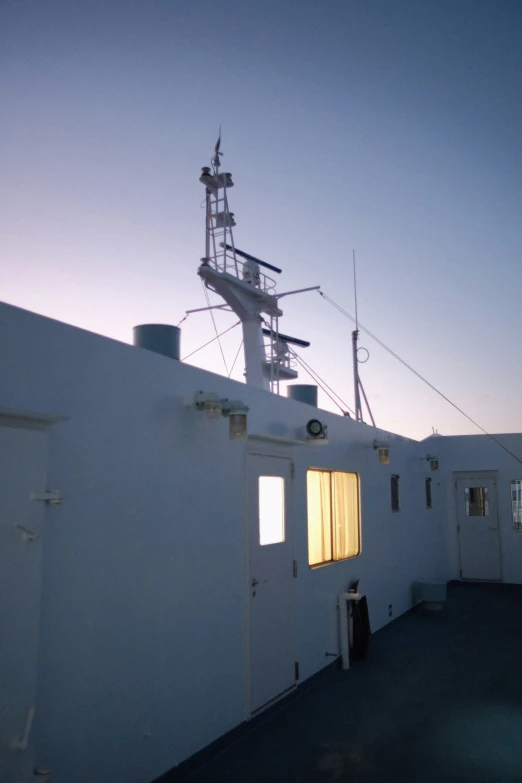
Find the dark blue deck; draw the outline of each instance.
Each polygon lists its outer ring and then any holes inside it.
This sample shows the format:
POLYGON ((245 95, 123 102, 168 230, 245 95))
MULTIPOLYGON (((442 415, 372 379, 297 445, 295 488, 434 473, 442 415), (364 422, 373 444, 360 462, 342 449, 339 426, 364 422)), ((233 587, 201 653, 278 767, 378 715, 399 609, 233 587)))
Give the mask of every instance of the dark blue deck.
POLYGON ((522 586, 494 584, 450 584, 445 611, 430 617, 413 610, 373 636, 368 658, 344 673, 336 663, 302 686, 291 696, 160 779, 162 783, 186 780, 195 783, 320 783, 324 781, 422 783, 472 782, 477 783, 522 783, 522 586))

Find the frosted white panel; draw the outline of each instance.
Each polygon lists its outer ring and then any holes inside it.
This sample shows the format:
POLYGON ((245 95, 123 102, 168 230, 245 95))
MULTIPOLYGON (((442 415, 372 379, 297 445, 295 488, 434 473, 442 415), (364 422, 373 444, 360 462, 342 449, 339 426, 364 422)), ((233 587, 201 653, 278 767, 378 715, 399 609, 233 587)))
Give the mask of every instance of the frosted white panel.
POLYGON ((280 543, 285 540, 284 487, 284 478, 276 476, 259 476, 259 539, 261 545, 266 545, 280 543))

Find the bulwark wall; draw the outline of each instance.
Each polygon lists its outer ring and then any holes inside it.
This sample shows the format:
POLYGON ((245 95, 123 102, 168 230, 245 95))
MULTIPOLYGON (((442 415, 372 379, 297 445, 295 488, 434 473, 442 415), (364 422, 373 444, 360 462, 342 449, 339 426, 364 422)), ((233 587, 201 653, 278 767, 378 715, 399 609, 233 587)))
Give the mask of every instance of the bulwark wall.
MULTIPOLYGON (((48 509, 44 543, 41 629, 36 733, 38 765, 51 768, 54 783, 109 781, 113 783, 147 783, 246 719, 247 695, 248 583, 245 472, 247 450, 261 441, 230 441, 226 419, 212 425, 205 416, 183 406, 183 398, 200 389, 243 400, 249 407, 249 432, 282 436, 305 424, 314 411, 304 404, 256 390, 202 370, 5 305, 0 305, 0 406, 68 415, 69 420, 55 426, 49 436, 49 486, 62 491, 63 505, 48 509)), ((428 474, 424 445, 321 411, 319 416, 329 427, 329 446, 277 446, 263 440, 264 451, 288 454, 295 462, 293 527, 299 575, 296 581, 298 653, 303 680, 330 662, 324 652, 339 652, 336 598, 355 577, 368 597, 373 631, 390 621, 389 604, 395 617, 412 606, 411 584, 416 579, 449 579, 448 531, 444 475, 428 474), (306 470, 310 467, 354 471, 361 476, 362 550, 360 557, 311 570, 307 565, 306 470), (380 465, 371 444, 375 437, 390 440, 390 465, 380 465), (401 511, 390 511, 390 474, 400 474, 401 511), (433 475, 433 509, 425 509, 424 476, 433 475)))
POLYGON ((459 579, 459 552, 454 481, 452 472, 497 471, 497 495, 503 582, 522 584, 522 532, 514 530, 511 505, 510 481, 522 479, 522 450, 522 434, 497 434, 493 437, 507 448, 518 460, 512 456, 490 437, 485 435, 467 436, 454 436, 437 438, 436 445, 448 475, 446 483, 447 489, 449 560, 451 571, 451 578, 459 579))

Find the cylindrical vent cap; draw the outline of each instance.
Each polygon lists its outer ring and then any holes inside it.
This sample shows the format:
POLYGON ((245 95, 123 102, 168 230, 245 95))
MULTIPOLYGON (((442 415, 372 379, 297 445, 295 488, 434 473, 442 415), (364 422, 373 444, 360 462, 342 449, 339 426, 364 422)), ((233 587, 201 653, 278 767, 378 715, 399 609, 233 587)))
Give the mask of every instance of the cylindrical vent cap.
POLYGON ((318 387, 314 385, 294 384, 287 386, 287 394, 288 398, 309 404, 317 408, 318 391, 318 387))
POLYGON ((176 360, 180 360, 180 338, 181 330, 177 327, 172 325, 158 324, 144 324, 133 327, 133 341, 135 346, 152 351, 176 360))

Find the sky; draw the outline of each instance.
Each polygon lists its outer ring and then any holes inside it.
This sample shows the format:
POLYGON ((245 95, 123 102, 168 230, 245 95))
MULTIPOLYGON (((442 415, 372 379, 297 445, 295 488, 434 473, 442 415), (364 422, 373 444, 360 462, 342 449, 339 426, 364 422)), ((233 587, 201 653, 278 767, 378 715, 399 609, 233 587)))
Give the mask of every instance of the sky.
MULTIPOLYGON (((1 300, 128 343, 135 323, 179 323, 188 309, 206 306, 197 268, 204 253, 204 188, 198 181, 222 126, 223 169, 232 173, 235 185, 228 197, 238 225, 233 234, 237 246, 283 269, 278 291, 316 285, 349 313, 354 314, 352 251, 356 252, 359 319, 364 325, 489 432, 522 431, 522 364, 516 360, 522 324, 519 285, 522 250, 522 3, 516 0, 193 0, 5 0, 0 5, 0 294, 1 300)), ((436 429, 442 434, 476 433, 478 429, 369 338, 363 334, 359 343, 371 352, 360 373, 378 427, 421 439, 436 429)), ((351 322, 314 292, 284 299, 280 330, 312 342, 300 355, 352 408, 351 322)), ((215 336, 209 313, 191 314, 182 325, 182 357, 215 336)), ((195 365, 227 375, 218 344, 214 342, 188 360, 195 365)), ((229 370, 241 343, 239 326, 221 340, 229 370)), ((219 331, 238 320, 231 313, 215 314, 219 331)), ((240 355, 231 376, 242 381, 244 365, 240 355)), ((320 390, 320 407, 339 410, 320 390)))

